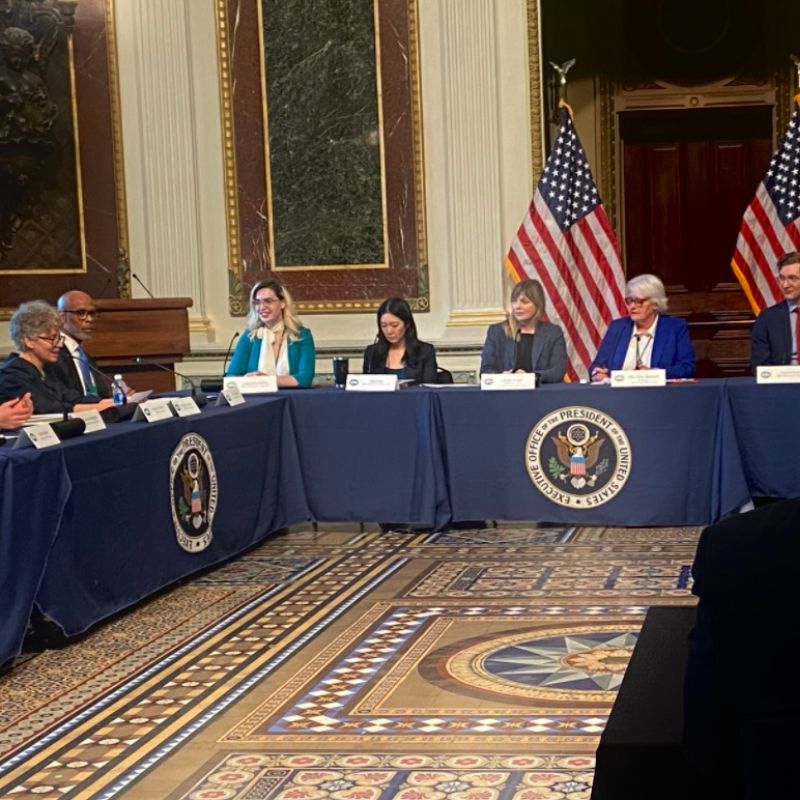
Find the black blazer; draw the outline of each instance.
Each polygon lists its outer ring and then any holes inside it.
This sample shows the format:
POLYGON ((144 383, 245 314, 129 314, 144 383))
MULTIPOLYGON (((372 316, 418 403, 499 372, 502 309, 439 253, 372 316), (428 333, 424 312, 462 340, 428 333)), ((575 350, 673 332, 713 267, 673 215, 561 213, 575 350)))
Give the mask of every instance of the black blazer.
POLYGON ((691 636, 685 684, 685 739, 689 756, 699 771, 705 772, 711 785, 722 777, 733 784, 712 794, 727 797, 765 798, 797 796, 796 779, 787 765, 794 762, 797 738, 796 723, 800 710, 800 696, 788 686, 790 640, 795 637, 795 612, 800 606, 800 582, 796 574, 800 557, 800 498, 773 503, 750 513, 734 516, 706 529, 701 536, 693 567, 694 593, 700 597, 696 625, 691 636))
MULTIPOLYGON (((437 367, 435 349, 431 344, 419 341, 420 349, 416 363, 412 364, 405 363, 399 376, 400 380, 411 380, 417 383, 436 383, 437 377, 437 367)), ((381 360, 376 343, 365 348, 362 371, 367 374, 386 374, 390 371, 385 367, 385 361, 381 360)))
MULTIPOLYGON (((59 357, 57 362, 45 365, 44 369, 46 374, 69 389, 82 395, 84 390, 79 373, 79 367, 65 344, 59 352, 59 357)), ((97 395, 101 398, 110 398, 112 394, 110 381, 103 374, 92 357, 87 352, 87 358, 90 365, 95 371, 93 375, 97 389, 97 395)))
POLYGON ((30 392, 34 414, 71 412, 76 404, 97 402, 97 396, 86 396, 61 384, 50 375, 42 375, 34 365, 18 356, 12 356, 0 368, 0 402, 4 402, 30 392))

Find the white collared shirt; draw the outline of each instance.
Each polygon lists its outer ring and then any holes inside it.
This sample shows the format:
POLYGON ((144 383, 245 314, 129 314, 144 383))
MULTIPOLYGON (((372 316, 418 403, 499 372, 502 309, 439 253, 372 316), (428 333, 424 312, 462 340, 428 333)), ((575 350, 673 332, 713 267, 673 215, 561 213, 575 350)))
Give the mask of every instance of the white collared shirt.
POLYGON ((652 325, 645 331, 637 331, 634 323, 631 337, 628 348, 622 367, 624 369, 635 369, 637 365, 637 335, 639 338, 638 342, 639 362, 643 367, 650 367, 653 349, 653 345, 658 321, 658 314, 652 325))
POLYGON ((72 336, 62 331, 64 338, 64 346, 68 351, 70 355, 72 363, 72 367, 77 374, 82 385, 84 394, 88 394, 88 389, 86 385, 79 365, 80 351, 81 344, 72 336))

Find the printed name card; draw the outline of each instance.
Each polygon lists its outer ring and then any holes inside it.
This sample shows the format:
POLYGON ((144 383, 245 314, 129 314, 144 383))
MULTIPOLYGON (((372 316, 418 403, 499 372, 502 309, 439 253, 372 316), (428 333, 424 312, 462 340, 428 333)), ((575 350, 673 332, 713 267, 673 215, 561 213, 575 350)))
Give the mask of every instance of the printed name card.
POLYGON ((800 366, 760 366, 756 368, 756 383, 761 384, 794 383, 800 383, 800 366))
POLYGON ((378 392, 395 391, 398 387, 398 375, 368 374, 353 374, 348 376, 345 389, 348 391, 357 391, 378 392))
POLYGON ((277 392, 278 388, 277 383, 277 379, 275 375, 255 375, 251 376, 247 376, 225 377, 223 383, 223 388, 226 389, 231 383, 235 383, 242 395, 248 394, 267 393, 277 392))
POLYGON ((133 421, 138 421, 144 418, 148 423, 173 418, 173 413, 169 398, 159 398, 152 400, 148 400, 139 404, 133 417, 133 421))
POLYGON ((106 429, 106 425, 99 412, 95 410, 88 410, 86 411, 70 413, 70 418, 79 418, 84 420, 85 424, 85 428, 84 433, 87 434, 106 429))
POLYGON ((41 449, 59 444, 60 440, 53 429, 50 424, 43 423, 41 424, 31 425, 24 427, 18 436, 14 445, 14 449, 32 446, 37 449, 41 449))
POLYGON ((508 391, 519 390, 531 390, 536 388, 536 377, 535 373, 501 373, 499 374, 489 374, 481 375, 481 390, 485 390, 489 391, 496 390, 508 391))
POLYGON ((229 406, 233 407, 245 403, 245 399, 242 394, 236 381, 230 381, 224 389, 218 395, 215 406, 229 406))
POLYGON ((200 414, 201 411, 193 397, 188 396, 186 397, 176 397, 170 398, 170 403, 174 412, 179 417, 185 417, 193 415, 200 414))
POLYGON ((617 388, 626 388, 659 387, 666 385, 666 370, 657 368, 650 369, 630 370, 612 370, 610 374, 610 386, 617 388))

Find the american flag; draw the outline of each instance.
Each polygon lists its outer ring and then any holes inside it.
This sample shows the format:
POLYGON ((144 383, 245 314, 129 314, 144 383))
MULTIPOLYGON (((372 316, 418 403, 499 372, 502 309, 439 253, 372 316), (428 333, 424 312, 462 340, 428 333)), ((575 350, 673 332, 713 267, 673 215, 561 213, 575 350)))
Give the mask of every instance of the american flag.
POLYGON ((618 243, 605 213, 568 108, 565 103, 561 108, 559 134, 539 181, 526 215, 511 245, 507 258, 508 269, 516 280, 532 278, 541 281, 548 303, 548 318, 562 327, 566 338, 569 376, 572 380, 585 377, 610 320, 626 313, 623 294, 625 284, 618 243))
POLYGON ((749 301, 754 313, 784 298, 776 278, 776 263, 782 255, 800 249, 800 111, 796 108, 791 118, 789 126, 772 158, 768 169, 743 217, 734 255, 731 262, 733 270, 749 301))

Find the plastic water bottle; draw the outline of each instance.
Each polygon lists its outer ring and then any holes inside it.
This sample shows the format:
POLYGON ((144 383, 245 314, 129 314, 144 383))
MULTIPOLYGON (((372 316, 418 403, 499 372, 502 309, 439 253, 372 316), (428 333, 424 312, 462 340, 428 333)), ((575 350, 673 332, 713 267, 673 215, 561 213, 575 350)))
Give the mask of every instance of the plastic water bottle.
POLYGON ((113 379, 112 386, 112 391, 113 401, 115 405, 124 405, 127 401, 127 390, 128 388, 121 374, 116 374, 113 379))

